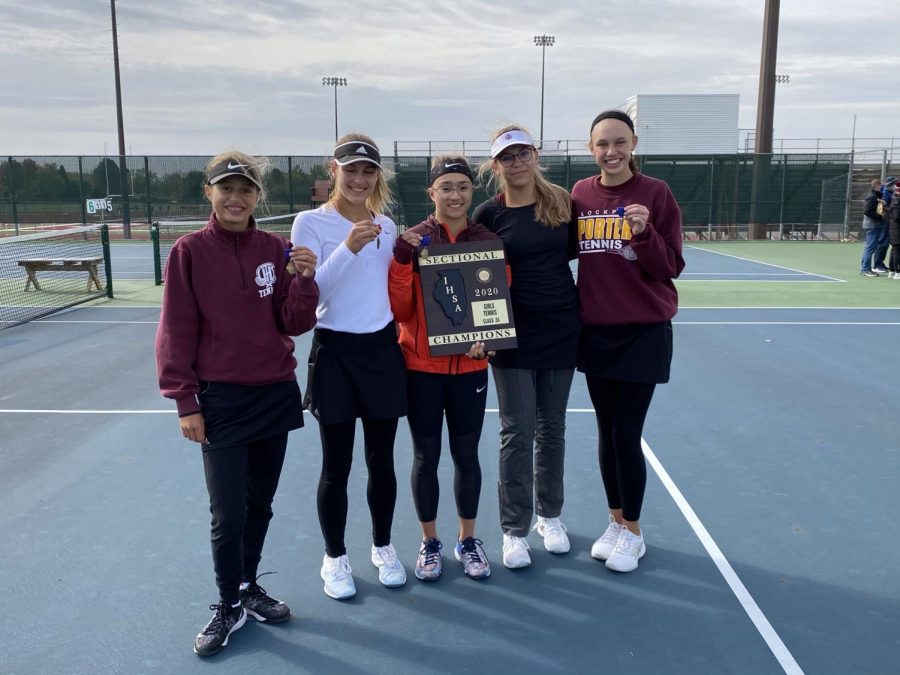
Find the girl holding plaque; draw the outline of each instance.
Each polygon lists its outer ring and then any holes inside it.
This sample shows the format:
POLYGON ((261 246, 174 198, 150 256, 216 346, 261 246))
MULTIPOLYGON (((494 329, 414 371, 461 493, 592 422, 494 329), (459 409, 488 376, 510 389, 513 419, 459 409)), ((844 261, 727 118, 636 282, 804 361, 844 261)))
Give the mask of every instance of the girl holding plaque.
POLYGON ((494 133, 489 160, 480 167, 479 175, 497 184, 497 196, 478 206, 472 218, 502 238, 512 276, 510 291, 519 347, 499 352, 490 360, 500 407, 501 437, 498 493, 503 541, 503 563, 509 568, 522 568, 531 564, 527 534, 534 528, 543 539, 545 548, 554 555, 568 553, 570 546, 565 526, 560 519, 564 498, 563 488, 566 408, 575 367, 580 324, 575 286, 569 262, 574 256, 574 242, 570 231, 571 211, 567 191, 547 181, 538 163, 539 153, 530 134, 520 126, 509 126, 494 133), (537 521, 532 529, 532 518, 536 511, 537 521))
POLYGON ((483 343, 475 342, 465 354, 432 356, 429 349, 422 284, 417 268, 418 256, 427 254, 427 246, 498 239, 494 234, 466 217, 473 195, 473 176, 467 160, 459 155, 446 155, 433 158, 428 193, 435 206, 435 214, 402 234, 395 247, 389 278, 391 306, 400 327, 400 342, 407 368, 408 419, 413 443, 414 456, 411 480, 414 503, 423 533, 414 575, 421 580, 437 580, 442 574, 442 543, 438 536, 436 524, 439 497, 438 468, 441 453, 443 420, 446 416, 450 452, 454 465, 454 488, 459 526, 454 555, 469 578, 482 579, 490 575, 490 566, 480 540, 475 537, 475 525, 481 488, 481 473, 478 452, 487 396, 487 361, 483 343))
POLYGON ((353 133, 338 139, 329 168, 335 186, 326 205, 298 214, 292 227, 292 242, 311 248, 319 260, 316 276, 320 291, 316 328, 309 357, 309 371, 305 404, 319 422, 323 461, 317 496, 318 515, 325 542, 325 554, 320 574, 327 595, 338 600, 353 597, 356 592, 344 539, 348 508, 347 488, 352 460, 356 421, 361 418, 365 442, 365 459, 369 475, 367 497, 373 525, 373 541, 370 558, 379 571, 379 581, 388 588, 405 585, 406 573, 390 541, 396 496, 393 450, 398 418, 406 414, 405 369, 388 294, 388 271, 397 230, 392 220, 381 213, 390 198, 378 148, 370 137, 353 133))
POLYGON ((673 281, 683 270, 681 212, 666 182, 640 174, 632 156, 638 141, 631 118, 622 111, 609 110, 597 115, 590 127, 590 149, 602 173, 577 182, 572 191, 573 214, 577 224, 579 270, 578 291, 583 328, 577 368, 585 374, 599 429, 599 463, 609 509, 609 526, 592 547, 592 556, 616 572, 634 571, 646 548, 639 521, 646 481, 646 467, 641 444, 643 426, 656 384, 668 382, 672 352, 672 318, 677 310, 677 292, 673 281))
POLYGON ((166 267, 162 310, 155 344, 161 394, 176 401, 182 436, 201 445, 212 518, 211 531, 212 553, 220 601, 211 607, 216 613, 195 640, 194 650, 200 657, 215 654, 227 645, 230 634, 243 626, 248 614, 259 621, 280 622, 290 618, 288 605, 269 596, 256 582, 259 562, 272 511, 271 507, 282 469, 289 431, 304 426, 292 337, 312 329, 320 293, 314 279, 316 258, 309 248, 288 246, 282 237, 257 229, 252 213, 263 196, 261 161, 239 152, 228 152, 215 157, 208 166, 205 193, 213 208, 206 228, 179 238, 171 250, 166 267))

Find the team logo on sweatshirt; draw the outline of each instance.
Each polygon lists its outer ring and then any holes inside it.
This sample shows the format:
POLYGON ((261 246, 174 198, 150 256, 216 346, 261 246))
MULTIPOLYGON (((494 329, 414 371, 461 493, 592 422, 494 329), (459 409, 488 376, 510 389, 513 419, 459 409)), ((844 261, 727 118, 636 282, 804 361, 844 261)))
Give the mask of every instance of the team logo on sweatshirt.
POLYGON ((275 266, 272 262, 267 262, 257 266, 255 280, 258 286, 263 287, 258 292, 260 297, 265 297, 273 293, 273 285, 276 279, 276 271, 275 266))
POLYGON ((621 256, 630 261, 636 260, 637 256, 630 244, 632 236, 630 225, 626 219, 618 215, 615 209, 581 211, 578 217, 578 227, 577 231, 579 252, 583 254, 594 253, 612 253, 621 256))

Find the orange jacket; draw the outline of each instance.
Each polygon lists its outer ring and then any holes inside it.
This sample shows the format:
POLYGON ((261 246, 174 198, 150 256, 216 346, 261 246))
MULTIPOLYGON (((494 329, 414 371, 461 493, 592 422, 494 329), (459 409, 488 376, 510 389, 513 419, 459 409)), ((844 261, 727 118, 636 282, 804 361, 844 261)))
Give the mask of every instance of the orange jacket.
MULTIPOLYGON (((389 279, 389 293, 392 311, 399 326, 399 342, 408 370, 444 374, 459 374, 480 371, 487 368, 487 360, 475 360, 463 354, 436 356, 430 355, 425 321, 425 311, 420 276, 417 271, 418 262, 414 253, 410 263, 402 263, 397 261, 397 247, 411 247, 405 241, 398 238, 395 247, 395 257, 390 266, 389 279)), ((481 225, 469 220, 466 228, 454 239, 442 224, 438 223, 432 216, 410 230, 423 235, 431 235, 431 241, 429 245, 498 239, 496 235, 481 225)), ((507 276, 509 279, 509 268, 507 264, 507 276)))

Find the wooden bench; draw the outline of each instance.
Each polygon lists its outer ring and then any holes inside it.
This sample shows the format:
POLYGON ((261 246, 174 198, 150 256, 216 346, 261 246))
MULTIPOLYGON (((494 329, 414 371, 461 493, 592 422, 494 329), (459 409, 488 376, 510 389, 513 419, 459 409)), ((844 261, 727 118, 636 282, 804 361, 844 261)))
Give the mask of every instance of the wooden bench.
POLYGON ((37 271, 84 271, 88 273, 88 279, 85 291, 89 293, 93 284, 97 290, 103 290, 98 274, 98 265, 103 261, 103 257, 66 257, 64 258, 34 258, 17 260, 18 265, 25 268, 27 275, 25 289, 26 293, 32 285, 37 290, 42 290, 36 276, 37 271))

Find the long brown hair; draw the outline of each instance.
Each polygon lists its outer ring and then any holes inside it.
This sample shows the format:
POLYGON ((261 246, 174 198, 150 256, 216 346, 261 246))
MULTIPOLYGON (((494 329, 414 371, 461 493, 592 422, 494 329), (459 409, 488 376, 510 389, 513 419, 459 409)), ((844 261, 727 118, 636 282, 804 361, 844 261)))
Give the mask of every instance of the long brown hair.
MULTIPOLYGON (((550 182, 545 175, 547 169, 536 163, 534 172, 535 188, 535 216, 538 221, 551 227, 557 227, 571 220, 571 204, 568 192, 563 188, 550 182)), ((506 193, 507 187, 497 165, 499 160, 489 158, 479 166, 478 173, 479 181, 489 186, 493 183, 496 185, 495 194, 506 193)), ((527 129, 519 125, 508 125, 494 132, 491 137, 492 141, 508 131, 519 130, 530 134, 527 129)))
MULTIPOLYGON (((366 199, 366 208, 378 215, 384 213, 385 208, 392 199, 392 195, 383 169, 378 169, 378 177, 374 192, 366 199)), ((334 184, 327 203, 335 207, 337 199, 341 196, 339 183, 336 179, 336 174, 340 167, 333 158, 328 164, 329 172, 334 180, 334 184)), ((338 146, 345 143, 357 141, 366 143, 378 149, 373 139, 366 135, 354 132, 345 135, 338 139, 335 145, 338 146)))

